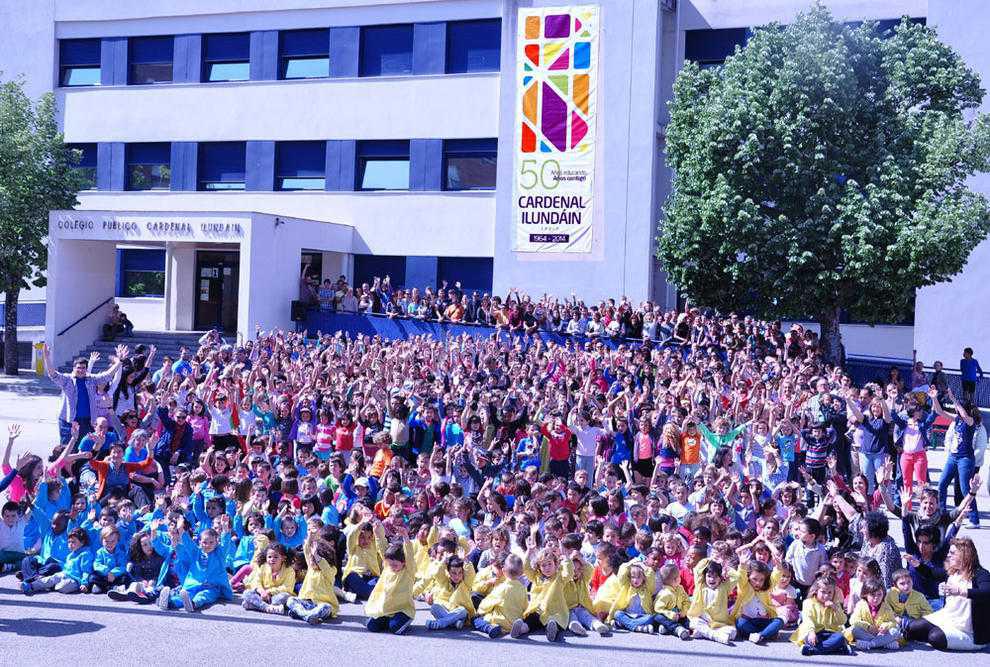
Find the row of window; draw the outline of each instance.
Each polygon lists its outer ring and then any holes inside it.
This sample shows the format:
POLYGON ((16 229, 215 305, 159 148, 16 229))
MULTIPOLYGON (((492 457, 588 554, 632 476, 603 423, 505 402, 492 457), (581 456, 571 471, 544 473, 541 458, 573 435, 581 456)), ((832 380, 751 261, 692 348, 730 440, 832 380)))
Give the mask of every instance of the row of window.
MULTIPOLYGON (((492 139, 443 140, 442 188, 451 191, 495 189, 497 165, 497 139, 492 139)), ((406 140, 392 141, 357 141, 354 189, 364 191, 387 190, 408 190, 410 186, 410 142, 406 140)), ((275 143, 274 188, 281 191, 324 190, 326 186, 326 141, 286 141, 275 143)), ((202 191, 246 190, 246 142, 207 142, 197 144, 197 189, 202 191)), ((130 190, 168 190, 171 186, 171 143, 133 143, 125 145, 125 189, 130 190)), ((81 152, 77 167, 85 177, 87 189, 95 188, 97 180, 97 144, 74 144, 69 147, 81 152)))
MULTIPOLYGON (((501 19, 447 22, 445 72, 450 73, 498 71, 500 62, 501 19)), ((413 24, 364 26, 360 30, 360 50, 359 75, 364 77, 409 74, 413 73, 413 24)), ((330 31, 326 28, 279 31, 278 36, 278 79, 329 78, 331 68, 330 31)), ((203 34, 202 39, 200 82, 244 81, 250 79, 251 33, 203 34)), ((175 36, 128 37, 127 83, 131 85, 166 83, 173 81, 175 36)), ((101 39, 61 39, 59 82, 61 86, 92 86, 101 84, 101 39)))

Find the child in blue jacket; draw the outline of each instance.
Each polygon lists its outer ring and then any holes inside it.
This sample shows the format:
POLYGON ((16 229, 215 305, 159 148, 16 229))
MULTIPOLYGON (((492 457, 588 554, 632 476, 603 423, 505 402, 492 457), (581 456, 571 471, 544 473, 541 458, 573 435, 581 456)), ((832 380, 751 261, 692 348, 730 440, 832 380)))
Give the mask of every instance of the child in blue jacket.
POLYGON ((188 612, 204 609, 221 599, 232 599, 233 595, 225 565, 224 553, 219 549, 220 539, 218 534, 212 527, 201 531, 198 546, 180 524, 179 528, 182 533, 178 545, 172 545, 178 555, 178 559, 188 567, 181 585, 176 591, 165 585, 159 593, 158 606, 163 610, 183 608, 188 612))
POLYGON ((102 529, 101 534, 102 547, 95 554, 91 591, 96 594, 101 594, 116 586, 129 584, 129 578, 127 571, 128 555, 127 546, 121 539, 120 531, 115 526, 107 526, 102 529))
POLYGON ((53 516, 47 529, 41 539, 40 549, 36 555, 28 555, 22 560, 21 567, 22 580, 28 582, 40 576, 48 576, 62 570, 66 559, 69 553, 68 541, 69 525, 69 512, 59 511, 53 516))
POLYGON ((38 592, 54 590, 63 593, 88 592, 93 571, 93 555, 89 548, 87 532, 79 527, 71 531, 68 536, 69 553, 66 558, 62 571, 49 575, 22 582, 21 587, 23 592, 28 596, 38 592))

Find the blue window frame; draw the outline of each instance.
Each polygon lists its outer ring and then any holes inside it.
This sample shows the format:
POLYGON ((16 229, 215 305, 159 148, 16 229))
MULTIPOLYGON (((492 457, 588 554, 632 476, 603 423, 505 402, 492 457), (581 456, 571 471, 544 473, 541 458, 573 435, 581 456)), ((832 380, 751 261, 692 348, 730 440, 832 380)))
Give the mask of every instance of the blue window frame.
POLYGON ((170 188, 170 143, 134 143, 127 145, 125 150, 127 170, 126 175, 127 181, 126 190, 166 190, 170 188))
POLYGON ((685 59, 696 63, 703 68, 716 67, 722 65, 726 59, 733 54, 736 46, 745 47, 750 35, 750 28, 731 28, 729 29, 716 29, 688 30, 685 34, 685 59))
POLYGON ((198 191, 213 191, 244 190, 246 185, 245 173, 246 153, 246 142, 212 142, 198 144, 198 191))
POLYGON ((275 188, 282 191, 305 190, 323 190, 325 185, 326 141, 288 141, 276 143, 276 169, 275 188))
POLYGON ((380 76, 412 74, 413 27, 410 23, 400 25, 366 26, 361 29, 361 43, 360 76, 380 76))
POLYGON ((496 188, 497 156, 497 139, 469 139, 445 140, 443 148, 444 152, 444 189, 451 191, 476 190, 491 190, 496 188))
POLYGON ((173 66, 174 36, 159 36, 157 37, 135 37, 129 39, 129 60, 128 83, 132 85, 150 84, 171 82, 173 78, 173 66))
POLYGON ((59 77, 59 85, 66 87, 101 85, 101 39, 68 39, 59 41, 60 70, 59 77))
POLYGON ((117 282, 116 297, 163 297, 165 284, 165 249, 139 249, 123 248, 117 250, 117 282))
POLYGON ((329 29, 300 30, 282 31, 279 35, 279 78, 286 79, 326 78, 330 75, 329 29))
POLYGON ((364 191, 387 190, 408 190, 410 166, 409 149, 409 140, 391 141, 359 141, 357 147, 357 178, 356 189, 364 191))
POLYGON ((486 72, 498 71, 500 67, 500 54, 501 20, 497 19, 451 22, 447 24, 447 48, 446 73, 486 72))
POLYGON ((203 36, 203 61, 202 82, 243 81, 249 79, 250 61, 250 33, 232 33, 230 34, 207 34, 203 36))
POLYGON ((81 190, 96 189, 97 161, 97 144, 93 143, 83 143, 81 144, 69 144, 65 147, 70 150, 79 152, 79 160, 74 164, 73 168, 82 178, 81 190))

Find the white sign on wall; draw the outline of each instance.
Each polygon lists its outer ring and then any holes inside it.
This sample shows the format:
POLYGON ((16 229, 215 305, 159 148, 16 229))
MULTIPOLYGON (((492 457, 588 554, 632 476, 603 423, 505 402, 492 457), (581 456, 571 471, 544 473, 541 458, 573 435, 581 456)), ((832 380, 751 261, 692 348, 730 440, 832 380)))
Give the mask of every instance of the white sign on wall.
POLYGON ((519 9, 517 30, 516 85, 517 91, 514 154, 514 192, 513 215, 516 252, 552 252, 591 253, 597 98, 599 11, 597 6, 569 7, 519 9))

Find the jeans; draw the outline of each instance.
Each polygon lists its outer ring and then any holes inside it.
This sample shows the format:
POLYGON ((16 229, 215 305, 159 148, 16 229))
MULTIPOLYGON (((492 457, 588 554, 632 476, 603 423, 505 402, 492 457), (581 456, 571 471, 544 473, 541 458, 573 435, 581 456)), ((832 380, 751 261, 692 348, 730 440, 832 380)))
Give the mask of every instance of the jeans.
POLYGON ((752 618, 740 617, 736 622, 736 627, 740 635, 748 636, 754 633, 759 633, 762 638, 766 640, 770 640, 774 639, 783 627, 784 623, 780 618, 752 618))
MULTIPOLYGON (((219 591, 214 586, 198 585, 190 588, 186 589, 192 601, 194 609, 201 610, 215 603, 220 597, 219 591)), ((174 609, 179 609, 183 608, 182 598, 177 591, 170 596, 169 603, 169 608, 174 609)))
MULTIPOLYGON (((71 438, 71 423, 60 418, 59 422, 60 444, 65 445, 71 438)), ((91 419, 87 417, 75 419, 79 425, 79 441, 88 434, 93 432, 93 428, 91 419)))
POLYGON ((598 618, 581 605, 570 609, 569 622, 576 621, 581 624, 584 629, 593 629, 598 618))
POLYGON ((582 455, 577 455, 576 460, 576 465, 577 469, 586 471, 590 483, 594 482, 595 466, 595 456, 593 455, 588 456, 582 455))
POLYGON ((367 600, 370 596, 379 578, 368 575, 362 575, 352 572, 345 577, 342 583, 345 591, 353 592, 359 600, 367 600))
POLYGON ((805 643, 805 647, 810 649, 811 654, 826 654, 845 653, 847 645, 845 638, 841 632, 820 631, 816 633, 818 641, 814 646, 805 643))
POLYGON ((867 479, 868 485, 868 491, 871 495, 876 487, 876 472, 883 467, 887 456, 886 452, 868 453, 860 451, 858 457, 859 458, 860 470, 867 479))
POLYGON ((47 576, 39 577, 27 582, 33 592, 50 591, 54 590, 61 593, 73 593, 78 591, 80 587, 79 583, 63 572, 59 572, 47 576))
POLYGON ((310 600, 306 600, 296 597, 289 597, 285 602, 288 614, 292 618, 309 622, 310 618, 331 618, 333 614, 333 609, 329 603, 320 603, 310 600))
POLYGON ((662 614, 658 613, 654 615, 654 621, 660 626, 666 629, 670 633, 672 634, 676 632, 679 627, 688 628, 688 619, 684 616, 682 616, 676 621, 670 619, 662 614))
POLYGON ((624 611, 618 611, 615 615, 615 622, 621 627, 626 630, 633 631, 636 627, 651 626, 655 623, 653 614, 630 614, 624 611))
POLYGON ((689 464, 681 463, 679 467, 679 476, 684 480, 690 480, 696 475, 701 466, 701 463, 689 464))
POLYGON ((479 615, 474 618, 471 622, 472 627, 476 630, 486 634, 491 633, 493 629, 497 628, 501 631, 505 631, 500 627, 485 620, 484 617, 479 615))
POLYGON ((60 564, 53 559, 49 558, 45 563, 41 563, 38 557, 34 556, 27 556, 22 560, 21 567, 23 581, 28 581, 34 578, 49 576, 58 572, 62 569, 60 564))
POLYGON ((390 616, 384 616, 376 618, 369 618, 366 623, 367 629, 372 632, 389 632, 394 634, 400 627, 411 619, 405 613, 400 612, 390 616))
POLYGON ((9 565, 7 564, 16 565, 22 563, 27 554, 19 551, 4 550, 0 550, 0 565, 9 565))
POLYGON ((435 604, 430 606, 430 611, 436 620, 433 626, 436 629, 446 629, 454 626, 459 622, 465 622, 469 616, 467 610, 462 607, 458 607, 452 611, 441 605, 435 604))
MULTIPOLYGON (((970 490, 970 482, 976 471, 975 457, 962 457, 955 454, 948 454, 938 485, 940 507, 945 511, 948 486, 953 479, 957 477, 963 494, 968 494, 970 490)), ((980 521, 975 497, 969 508, 969 519, 976 524, 980 521)))

